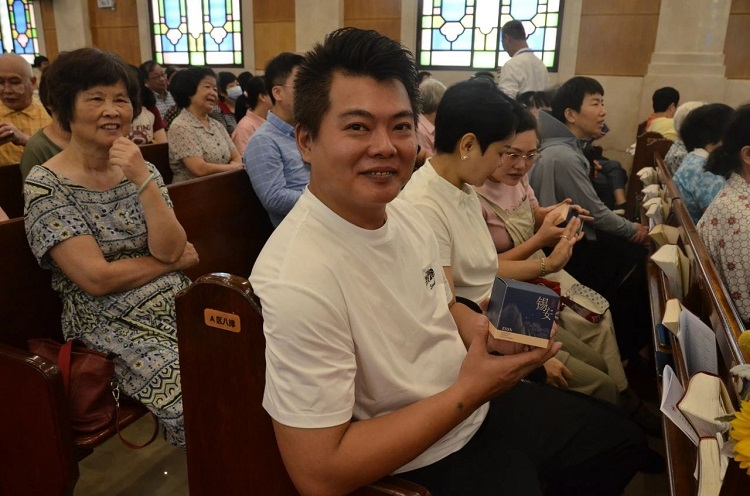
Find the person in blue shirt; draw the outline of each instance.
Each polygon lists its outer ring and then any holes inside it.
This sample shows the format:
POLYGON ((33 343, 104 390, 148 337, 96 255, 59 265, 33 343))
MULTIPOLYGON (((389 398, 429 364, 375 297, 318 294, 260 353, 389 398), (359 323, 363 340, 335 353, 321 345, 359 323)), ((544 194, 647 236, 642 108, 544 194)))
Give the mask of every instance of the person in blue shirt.
POLYGON ((726 181, 723 177, 704 170, 704 165, 709 154, 721 143, 728 123, 734 113, 733 108, 721 103, 715 103, 702 106, 690 112, 680 128, 680 134, 688 152, 673 177, 673 181, 693 221, 697 224, 705 210, 724 185, 726 181))
POLYGON ((261 125, 251 138, 244 153, 245 168, 250 178, 254 190, 268 214, 273 225, 278 226, 300 197, 310 179, 309 167, 303 161, 296 144, 293 122, 294 88, 297 71, 304 59, 301 55, 285 52, 272 59, 265 68, 265 82, 273 107, 268 113, 266 122, 261 125))

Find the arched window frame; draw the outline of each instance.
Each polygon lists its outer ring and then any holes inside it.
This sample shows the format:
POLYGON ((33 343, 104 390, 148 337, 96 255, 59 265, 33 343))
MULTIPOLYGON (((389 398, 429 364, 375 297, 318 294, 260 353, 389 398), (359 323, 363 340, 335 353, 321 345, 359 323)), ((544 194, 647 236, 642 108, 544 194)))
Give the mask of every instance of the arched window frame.
POLYGON ((417 48, 416 59, 419 69, 436 70, 456 70, 487 71, 502 67, 510 58, 502 48, 500 27, 514 18, 523 22, 530 48, 545 64, 552 73, 558 70, 564 0, 419 0, 417 20, 417 48))

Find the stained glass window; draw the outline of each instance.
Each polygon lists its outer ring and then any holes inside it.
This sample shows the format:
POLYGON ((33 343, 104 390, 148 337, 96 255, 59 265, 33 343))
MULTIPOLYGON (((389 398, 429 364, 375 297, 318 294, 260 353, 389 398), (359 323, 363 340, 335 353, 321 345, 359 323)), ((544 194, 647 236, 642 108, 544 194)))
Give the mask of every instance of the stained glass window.
POLYGON ((523 22, 529 47, 552 71, 557 71, 563 0, 419 0, 417 48, 417 61, 420 68, 490 70, 503 65, 511 57, 502 49, 500 28, 508 21, 517 20, 523 22))
POLYGON ((4 52, 15 53, 25 58, 29 63, 33 63, 34 57, 39 54, 37 34, 34 18, 34 10, 31 0, 4 0, 4 6, 0 6, 0 38, 4 52))
POLYGON ((240 0, 150 0, 150 6, 153 30, 154 61, 163 65, 201 65, 224 66, 242 66, 241 15, 240 0))

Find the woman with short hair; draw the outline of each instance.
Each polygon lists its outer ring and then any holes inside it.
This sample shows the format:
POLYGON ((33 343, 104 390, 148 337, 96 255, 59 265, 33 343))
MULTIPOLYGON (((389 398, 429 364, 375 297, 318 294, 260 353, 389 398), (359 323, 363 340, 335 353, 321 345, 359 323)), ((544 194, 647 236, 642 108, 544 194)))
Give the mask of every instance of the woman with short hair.
POLYGON ((191 67, 180 71, 172 79, 171 89, 176 103, 182 110, 172 123, 169 130, 169 143, 170 167, 174 174, 173 183, 197 177, 243 168, 241 158, 225 127, 209 115, 218 101, 216 74, 209 67, 191 67))
POLYGON ((126 138, 134 115, 140 109, 137 78, 119 56, 92 48, 61 53, 49 69, 66 75, 46 93, 62 128, 71 133, 70 144, 46 162, 33 168, 25 182, 25 226, 30 247, 41 267, 52 271, 52 285, 63 301, 62 328, 65 339, 76 338, 101 351, 114 354, 116 379, 121 392, 138 400, 157 416, 168 440, 175 445, 185 446, 176 330, 175 295, 190 283, 182 271, 198 262, 198 256, 174 214, 167 190, 156 167, 144 161, 138 146, 126 138))

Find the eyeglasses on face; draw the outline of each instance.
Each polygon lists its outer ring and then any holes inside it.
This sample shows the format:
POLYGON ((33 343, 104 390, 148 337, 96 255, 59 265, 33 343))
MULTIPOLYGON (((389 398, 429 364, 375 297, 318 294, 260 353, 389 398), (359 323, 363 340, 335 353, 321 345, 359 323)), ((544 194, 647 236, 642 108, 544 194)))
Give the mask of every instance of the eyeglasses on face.
POLYGON ((153 73, 149 75, 149 79, 156 80, 163 78, 166 78, 166 72, 162 71, 163 72, 159 72, 153 73))
POLYGON ((535 161, 542 154, 539 152, 531 152, 527 154, 521 154, 513 152, 504 152, 503 154, 509 161, 516 162, 522 159, 527 163, 534 163, 535 161))

